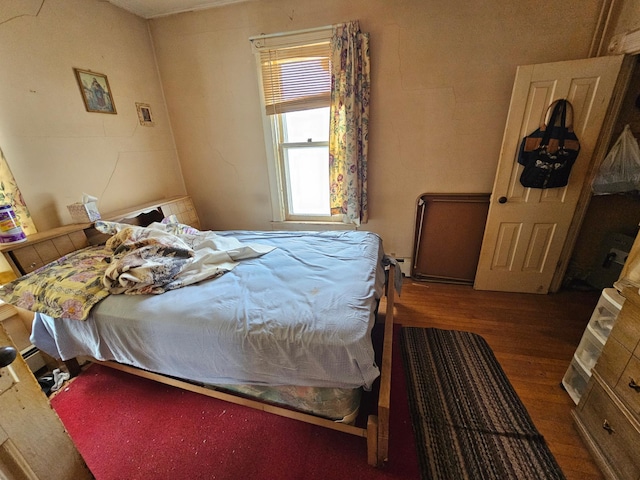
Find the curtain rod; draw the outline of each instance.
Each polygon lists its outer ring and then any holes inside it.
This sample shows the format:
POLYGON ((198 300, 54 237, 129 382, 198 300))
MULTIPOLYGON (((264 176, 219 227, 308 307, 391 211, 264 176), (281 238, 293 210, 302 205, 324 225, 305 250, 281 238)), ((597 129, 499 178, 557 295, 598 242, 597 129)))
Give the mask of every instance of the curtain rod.
POLYGON ((294 31, 278 33, 270 34, 264 34, 251 37, 248 39, 252 42, 255 40, 262 39, 282 37, 301 34, 307 33, 311 33, 326 30, 332 29, 333 28, 332 24, 327 26, 313 28, 294 31))

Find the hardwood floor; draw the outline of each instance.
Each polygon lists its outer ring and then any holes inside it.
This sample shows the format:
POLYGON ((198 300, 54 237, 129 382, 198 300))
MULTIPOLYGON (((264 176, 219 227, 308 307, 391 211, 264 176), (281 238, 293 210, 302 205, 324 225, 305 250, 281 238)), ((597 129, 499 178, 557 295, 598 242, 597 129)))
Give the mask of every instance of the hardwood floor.
POLYGON ((567 291, 546 295, 523 294, 477 291, 468 286, 414 281, 405 279, 401 296, 396 296, 395 322, 408 326, 431 327, 469 331, 482 335, 491 347, 513 386, 519 395, 538 429, 545 438, 568 480, 603 479, 602 475, 575 429, 570 414, 575 405, 561 386, 561 382, 599 297, 599 292, 567 291))

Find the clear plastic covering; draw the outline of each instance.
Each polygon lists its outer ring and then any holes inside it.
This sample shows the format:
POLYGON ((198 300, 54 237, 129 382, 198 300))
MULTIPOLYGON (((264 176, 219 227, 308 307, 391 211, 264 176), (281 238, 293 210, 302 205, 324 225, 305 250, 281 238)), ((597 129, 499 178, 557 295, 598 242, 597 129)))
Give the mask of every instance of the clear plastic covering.
POLYGON ((290 407, 303 412, 319 416, 339 422, 353 424, 357 416, 359 409, 362 389, 347 389, 323 387, 277 386, 237 385, 218 386, 217 388, 227 390, 276 405, 290 407))
POLYGON ((592 190, 595 195, 622 193, 640 190, 640 150, 638 143, 631 130, 629 125, 626 125, 621 134, 603 162, 592 184, 592 190))

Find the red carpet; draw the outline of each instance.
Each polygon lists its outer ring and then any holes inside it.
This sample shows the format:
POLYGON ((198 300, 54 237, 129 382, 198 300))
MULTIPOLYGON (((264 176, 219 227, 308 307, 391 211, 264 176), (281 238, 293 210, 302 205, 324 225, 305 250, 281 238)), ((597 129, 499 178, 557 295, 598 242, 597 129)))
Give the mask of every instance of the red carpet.
POLYGON ((367 466, 366 439, 319 427, 163 385, 98 365, 92 365, 50 401, 97 480, 226 479, 276 480, 321 479, 419 479, 419 473, 411 423, 401 356, 396 335, 394 340, 389 462, 382 470, 367 466))

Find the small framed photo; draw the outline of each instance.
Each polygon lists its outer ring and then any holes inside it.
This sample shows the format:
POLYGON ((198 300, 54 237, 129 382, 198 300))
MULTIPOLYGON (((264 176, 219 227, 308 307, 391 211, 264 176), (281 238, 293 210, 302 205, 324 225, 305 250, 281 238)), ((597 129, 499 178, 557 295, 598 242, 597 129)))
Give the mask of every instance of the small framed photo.
POLYGON ((136 106, 138 114, 140 124, 144 126, 153 126, 154 124, 151 112, 151 108, 149 104, 136 102, 136 106))
POLYGON ((112 97, 112 93, 106 75, 81 69, 74 68, 74 70, 84 102, 87 111, 101 113, 116 114, 116 108, 112 97))

